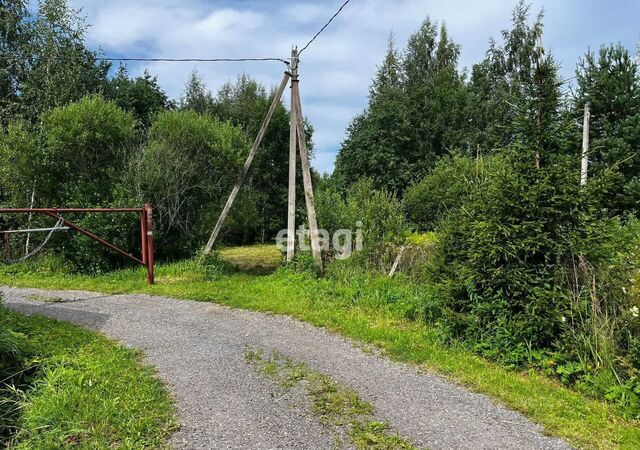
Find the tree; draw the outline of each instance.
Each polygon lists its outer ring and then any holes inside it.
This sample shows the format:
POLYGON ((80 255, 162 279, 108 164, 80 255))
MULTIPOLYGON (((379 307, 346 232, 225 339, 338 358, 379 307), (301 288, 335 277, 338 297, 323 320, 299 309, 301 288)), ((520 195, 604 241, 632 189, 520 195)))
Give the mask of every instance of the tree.
POLYGON ((464 87, 464 78, 458 72, 457 65, 461 47, 450 39, 444 22, 438 30, 438 25, 427 18, 418 31, 409 38, 404 62, 406 75, 406 89, 409 100, 409 115, 413 132, 412 141, 413 153, 409 156, 416 161, 416 179, 422 178, 433 166, 437 158, 460 146, 460 130, 464 124, 463 114, 466 101, 466 91, 464 87))
POLYGON ((580 62, 576 72, 578 83, 578 89, 573 100, 574 116, 581 117, 585 103, 589 103, 591 111, 590 148, 590 172, 595 175, 606 175, 609 189, 603 200, 603 206, 609 210, 611 214, 623 214, 628 211, 640 212, 640 158, 637 153, 640 148, 640 76, 638 64, 621 44, 602 46, 597 54, 589 51, 580 62))
POLYGON ((373 182, 375 187, 397 192, 402 190, 408 182, 411 175, 411 162, 406 159, 410 151, 409 122, 407 107, 408 102, 403 84, 404 80, 404 73, 401 56, 395 46, 394 38, 390 35, 386 57, 377 72, 369 91, 369 105, 365 111, 354 118, 347 131, 347 137, 343 143, 337 158, 335 174, 338 183, 343 189, 359 179, 368 178, 373 182))
POLYGON ((191 74, 189 79, 186 84, 184 93, 180 103, 182 109, 192 110, 198 113, 203 114, 212 110, 213 106, 213 98, 210 91, 208 91, 196 69, 191 74))
MULTIPOLYGON (((256 238, 262 242, 275 236, 287 221, 288 166, 286 156, 289 143, 289 114, 281 102, 276 109, 243 188, 249 197, 256 198, 259 218, 256 238)), ((276 91, 268 92, 265 88, 244 73, 233 83, 227 83, 219 91, 214 101, 212 112, 219 119, 241 128, 253 139, 257 134, 276 91)), ((313 129, 307 124, 306 128, 309 150, 312 151, 311 140, 313 129)), ((298 194, 297 199, 300 206, 304 201, 304 196, 298 194)), ((298 176, 298 187, 302 185, 301 172, 298 176)), ((247 147, 244 156, 249 152, 247 147)), ((242 191, 240 197, 245 195, 242 191)))
POLYGON ((0 62, 0 108, 2 125, 6 126, 11 119, 23 118, 35 123, 41 113, 77 100, 90 93, 103 92, 110 66, 107 62, 97 63, 95 54, 84 47, 84 36, 86 26, 78 11, 70 8, 66 0, 44 0, 39 3, 37 11, 30 13, 24 0, 15 0, 0 9, 0 52, 4 58, 0 62))
POLYGON ((439 27, 428 18, 410 38, 403 56, 396 49, 391 38, 387 54, 372 83, 367 110, 355 118, 348 128, 347 137, 342 146, 336 162, 336 175, 338 182, 345 187, 361 178, 368 178, 374 181, 374 186, 401 194, 408 186, 428 173, 439 157, 462 145, 460 130, 463 126, 466 97, 463 77, 458 73, 457 64, 460 46, 450 41, 445 24, 439 27))
POLYGON ((3 55, 0 59, 0 126, 6 127, 10 119, 18 114, 19 110, 19 83, 23 79, 25 70, 24 59, 25 46, 29 36, 28 12, 25 0, 14 0, 0 8, 0 55, 3 55))
POLYGON ((468 88, 470 94, 468 115, 470 125, 468 133, 468 149, 473 154, 490 152, 517 142, 533 150, 532 160, 538 167, 545 153, 562 149, 558 144, 559 127, 560 96, 556 62, 551 54, 545 52, 541 43, 543 28, 543 14, 539 13, 533 23, 529 24, 530 6, 520 0, 513 11, 511 28, 502 32, 502 44, 492 40, 485 59, 473 67, 472 76, 468 88))
POLYGON ((142 151, 133 158, 129 172, 129 183, 135 187, 137 201, 154 203, 158 234, 163 243, 158 255, 176 257, 188 256, 204 242, 221 208, 220 199, 224 198, 235 178, 243 153, 248 146, 248 140, 242 130, 227 123, 223 123, 208 115, 200 115, 192 111, 170 111, 160 113, 150 129, 148 142, 142 151))
POLYGON ((146 69, 143 75, 135 78, 130 77, 125 66, 121 64, 117 73, 109 82, 106 94, 107 98, 114 101, 118 106, 124 110, 132 113, 136 117, 139 129, 147 129, 151 124, 154 118, 159 112, 169 109, 173 107, 173 102, 169 101, 166 93, 159 87, 156 76, 152 76, 146 69))
POLYGON ((134 116, 122 110, 115 103, 107 101, 97 94, 44 114, 41 119, 41 144, 45 157, 46 167, 37 181, 37 190, 42 193, 39 200, 48 206, 77 206, 108 205, 112 201, 114 188, 120 179, 136 137, 134 116))

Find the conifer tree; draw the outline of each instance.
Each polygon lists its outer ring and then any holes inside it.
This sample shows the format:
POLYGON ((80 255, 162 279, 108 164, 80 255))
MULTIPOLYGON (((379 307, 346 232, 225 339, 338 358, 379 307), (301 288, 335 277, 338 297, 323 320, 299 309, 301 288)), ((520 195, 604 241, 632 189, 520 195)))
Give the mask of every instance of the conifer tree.
POLYGON ((623 214, 628 211, 640 212, 640 157, 638 153, 640 148, 640 76, 638 63, 621 44, 602 46, 597 54, 589 51, 580 62, 576 71, 578 87, 573 103, 575 117, 581 117, 585 103, 589 103, 591 111, 590 143, 590 174, 607 174, 607 180, 610 184, 604 206, 613 214, 623 214))

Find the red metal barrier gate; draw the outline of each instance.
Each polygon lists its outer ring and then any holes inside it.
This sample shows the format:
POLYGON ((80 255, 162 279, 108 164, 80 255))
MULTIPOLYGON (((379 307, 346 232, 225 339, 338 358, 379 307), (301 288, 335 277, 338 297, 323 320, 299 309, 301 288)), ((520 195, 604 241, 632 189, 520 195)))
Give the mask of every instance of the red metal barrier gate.
MULTIPOLYGON (((61 222, 68 227, 76 231, 97 242, 115 252, 133 261, 146 267, 147 271, 147 280, 149 284, 154 284, 154 264, 152 208, 150 204, 145 204, 143 208, 31 208, 0 208, 0 214, 5 214, 24 213, 33 214, 37 213, 46 215, 55 219, 61 222), (66 219, 61 216, 64 213, 140 213, 141 238, 142 246, 140 259, 101 238, 93 233, 66 219)), ((0 234, 4 233, 0 230, 0 234)))

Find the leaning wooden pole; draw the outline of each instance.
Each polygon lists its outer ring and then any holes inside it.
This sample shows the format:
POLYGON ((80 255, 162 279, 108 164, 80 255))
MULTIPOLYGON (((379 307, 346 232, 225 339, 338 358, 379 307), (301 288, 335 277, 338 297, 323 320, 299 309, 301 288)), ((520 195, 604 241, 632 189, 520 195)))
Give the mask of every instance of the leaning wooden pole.
POLYGON ((243 167, 228 199, 208 241, 203 254, 209 255, 212 249, 230 210, 238 194, 268 127, 275 110, 290 79, 290 72, 285 72, 282 81, 275 94, 272 103, 264 120, 243 167))
POLYGON ((291 91, 290 133, 289 154, 288 206, 287 237, 287 261, 292 261, 295 255, 295 217, 296 195, 296 172, 297 158, 296 154, 297 150, 297 109, 295 105, 293 93, 293 86, 298 78, 298 50, 293 48, 291 56, 291 63, 290 70, 292 82, 291 91))
POLYGON ((322 259, 317 221, 314 203, 314 199, 311 174, 305 135, 302 110, 299 89, 299 80, 292 80, 292 95, 296 110, 297 122, 298 145, 300 156, 304 187, 305 196, 312 252, 315 261, 319 271, 323 271, 322 259))

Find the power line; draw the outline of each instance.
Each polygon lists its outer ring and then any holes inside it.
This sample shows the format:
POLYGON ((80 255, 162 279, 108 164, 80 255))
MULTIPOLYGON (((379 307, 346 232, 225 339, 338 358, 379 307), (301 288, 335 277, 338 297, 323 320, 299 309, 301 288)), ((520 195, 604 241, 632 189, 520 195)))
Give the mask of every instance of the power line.
MULTIPOLYGON (((116 62, 120 61, 125 62, 200 62, 253 62, 274 61, 283 63, 289 65, 290 61, 285 59, 272 57, 264 58, 148 58, 126 57, 95 57, 96 61, 116 62)), ((0 56, 0 59, 7 60, 23 60, 23 58, 10 57, 0 56)), ((62 59, 71 59, 73 58, 55 57, 53 58, 62 59)))
POLYGON ((299 55, 307 49, 316 39, 332 22, 342 11, 351 0, 346 0, 342 5, 337 11, 328 21, 313 37, 299 52, 298 55, 299 55))
POLYGON ((120 58, 114 57, 97 57, 96 60, 101 61, 126 61, 149 62, 249 62, 272 61, 281 62, 288 65, 290 61, 280 58, 138 58, 124 57, 120 58))

